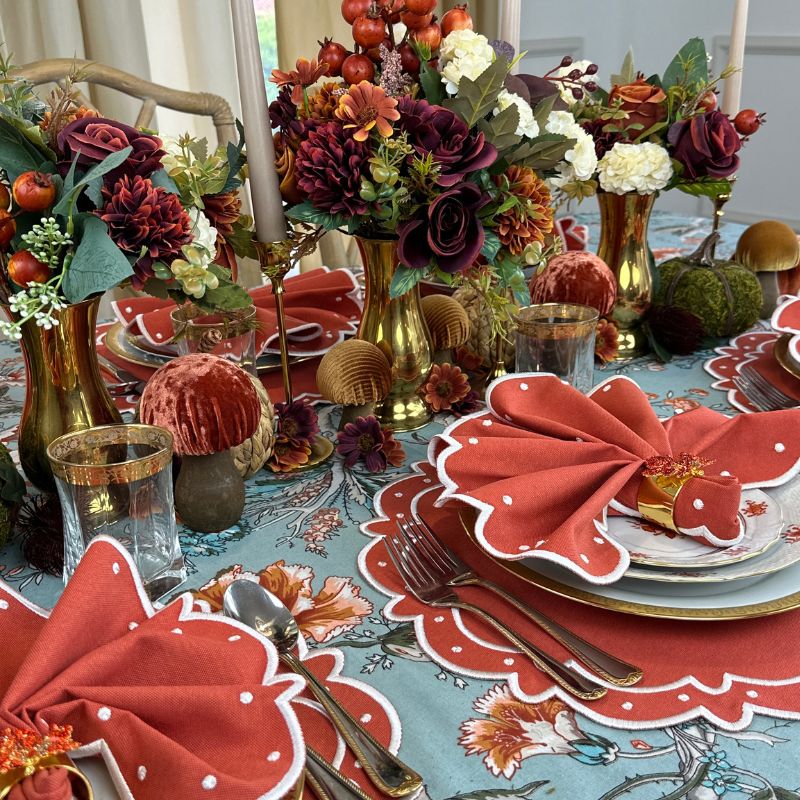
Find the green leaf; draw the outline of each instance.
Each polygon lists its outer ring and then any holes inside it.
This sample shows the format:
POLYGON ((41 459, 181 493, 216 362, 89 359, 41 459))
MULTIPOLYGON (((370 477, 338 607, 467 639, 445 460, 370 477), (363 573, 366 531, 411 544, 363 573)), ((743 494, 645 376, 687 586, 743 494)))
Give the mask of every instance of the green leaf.
POLYGON ((557 100, 561 96, 557 93, 544 97, 533 109, 534 118, 539 126, 540 131, 544 131, 549 117, 557 100))
POLYGON ((507 254, 504 257, 496 261, 494 265, 494 270, 498 277, 499 286, 504 289, 510 289, 513 293, 516 300, 520 305, 529 305, 531 300, 530 294, 521 264, 507 254))
POLYGON ((100 208, 103 203, 102 191, 103 183, 102 176, 97 176, 86 184, 86 195, 96 208, 100 208))
POLYGON ((165 169, 162 168, 150 175, 150 179, 154 186, 162 188, 170 194, 175 194, 179 196, 180 192, 173 178, 169 176, 165 169))
POLYGON ((551 169, 563 159, 566 152, 575 145, 576 140, 567 138, 560 134, 544 134, 525 143, 505 156, 510 163, 518 164, 540 171, 551 169))
POLYGON ((680 183, 676 184, 676 188, 687 194, 694 196, 706 196, 711 198, 715 198, 721 194, 730 193, 732 188, 729 180, 725 179, 711 179, 709 180, 697 181, 689 183, 680 183))
POLYGON ((485 230, 485 240, 480 252, 490 264, 494 263, 501 246, 500 238, 493 232, 489 230, 485 230))
POLYGON ((243 152, 245 142, 244 133, 244 129, 242 124, 237 118, 236 123, 236 127, 239 134, 239 139, 238 143, 229 142, 226 149, 226 153, 229 167, 227 178, 219 193, 225 193, 239 187, 242 182, 239 174, 246 161, 246 157, 243 152))
POLYGON ((144 284, 143 289, 144 292, 149 295, 161 299, 166 300, 170 299, 169 291, 166 283, 162 280, 156 277, 148 279, 144 284))
POLYGON ((203 297, 192 302, 210 310, 234 310, 247 307, 252 305, 252 298, 244 288, 230 280, 230 272, 219 265, 211 264, 209 268, 219 279, 219 286, 214 289, 207 289, 203 297))
POLYGON ((420 78, 420 83, 427 101, 432 104, 441 105, 445 97, 445 88, 440 73, 430 67, 425 60, 421 61, 420 78))
POLYGON ((482 118, 478 122, 478 129, 484 133, 486 140, 495 146, 499 152, 517 144, 521 140, 516 132, 519 125, 520 116, 518 108, 513 104, 488 120, 482 118))
POLYGON ((95 215, 82 213, 75 216, 76 241, 78 245, 73 258, 65 273, 62 288, 66 299, 71 303, 77 303, 92 295, 104 292, 118 284, 133 273, 133 269, 127 258, 108 235, 108 229, 105 222, 95 215))
MULTIPOLYGON (((73 205, 83 188, 97 179, 124 163, 132 151, 132 147, 128 146, 106 157, 103 161, 96 164, 90 169, 78 180, 74 184, 71 189, 67 189, 67 183, 65 179, 65 190, 60 200, 53 209, 53 214, 58 215, 69 216, 73 205)), ((70 171, 74 175, 75 162, 73 162, 70 171)))
POLYGON ((664 89, 668 89, 678 84, 687 85, 706 81, 708 77, 707 51, 703 39, 696 37, 689 40, 679 51, 667 68, 662 77, 662 85, 664 89))
POLYGON ((314 208, 310 201, 307 200, 302 203, 291 208, 286 213, 289 218, 300 222, 304 222, 315 225, 320 225, 327 231, 335 230, 344 225, 350 226, 354 221, 358 225, 358 220, 343 214, 332 215, 327 212, 314 208))
POLYGON ((610 77, 611 85, 623 86, 634 82, 636 75, 634 64, 633 48, 629 48, 623 61, 619 74, 612 74, 610 77))
MULTIPOLYGON (((669 122, 659 122, 654 124, 645 130, 638 134, 634 140, 635 143, 643 142, 659 131, 668 127, 669 122)), ((633 127, 629 125, 629 129, 633 127)))
POLYGON ((394 299, 403 295, 412 290, 425 276, 426 270, 417 268, 411 268, 401 264, 397 267, 393 276, 390 288, 390 298, 394 299))
POLYGON ((48 160, 49 154, 39 149, 6 117, 0 115, 0 167, 7 173, 9 181, 13 182, 18 176, 24 172, 37 169, 42 162, 48 160))
POLYGON ((441 104, 459 114, 471 129, 482 118, 487 116, 497 104, 498 95, 503 88, 509 65, 505 59, 498 58, 474 80, 462 75, 459 84, 459 89, 455 98, 444 100, 441 104))
POLYGON ((17 505, 26 493, 26 487, 25 482, 17 470, 13 462, 8 455, 8 451, 4 449, 0 451, 0 501, 6 504, 17 505))
POLYGON ((236 221, 232 226, 231 233, 226 236, 225 240, 230 244, 233 249, 235 254, 241 258, 247 258, 258 259, 252 228, 252 218, 245 216, 236 221))

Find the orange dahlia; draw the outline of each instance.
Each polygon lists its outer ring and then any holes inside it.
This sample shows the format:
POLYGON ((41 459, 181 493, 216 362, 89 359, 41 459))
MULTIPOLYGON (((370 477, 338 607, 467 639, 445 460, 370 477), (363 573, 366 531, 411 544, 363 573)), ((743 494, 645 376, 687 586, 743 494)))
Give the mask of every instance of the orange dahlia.
POLYGON ((340 83, 332 82, 325 82, 314 94, 310 94, 308 98, 308 109, 301 105, 298 109, 298 116, 302 119, 310 119, 315 121, 324 122, 334 119, 341 95, 346 94, 347 90, 340 83))
POLYGON ((335 113, 337 117, 345 122, 344 128, 356 128, 353 138, 358 141, 366 141, 373 126, 382 137, 392 136, 391 121, 400 120, 400 114, 397 110, 398 101, 394 98, 387 96, 383 89, 363 79, 359 84, 352 86, 347 93, 341 96, 335 113))
POLYGON ((276 69, 272 70, 270 81, 274 83, 279 87, 288 86, 292 87, 292 101, 299 107, 303 102, 303 90, 317 82, 328 71, 328 66, 324 61, 321 65, 316 59, 309 60, 304 58, 297 58, 295 70, 287 71, 276 69))
POLYGON ((467 377, 459 367, 446 363, 441 365, 435 363, 422 390, 425 402, 436 412, 450 410, 452 406, 465 398, 471 390, 467 377))
POLYGON ((603 364, 613 360, 618 355, 619 349, 618 340, 619 330, 616 324, 602 317, 598 322, 596 331, 595 350, 595 355, 599 360, 603 364))
POLYGON ((230 269, 235 281, 238 270, 235 254, 227 239, 233 232, 233 227, 240 217, 241 209, 241 200, 236 190, 220 194, 203 196, 204 212, 211 224, 217 231, 215 262, 230 269))
POLYGON ((527 246, 536 242, 543 243, 546 235, 552 231, 554 210, 551 205, 551 195, 545 183, 531 168, 511 165, 502 176, 495 177, 496 185, 501 186, 505 178, 509 185, 508 192, 517 198, 518 202, 509 209, 498 215, 496 232, 503 246, 515 255, 521 255, 527 246))

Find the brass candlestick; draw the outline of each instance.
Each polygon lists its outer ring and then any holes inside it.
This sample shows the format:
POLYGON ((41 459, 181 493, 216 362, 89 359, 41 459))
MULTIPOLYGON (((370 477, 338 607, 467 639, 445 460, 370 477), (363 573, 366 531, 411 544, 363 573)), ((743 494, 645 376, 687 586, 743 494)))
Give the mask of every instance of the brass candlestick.
MULTIPOLYGON (((714 208, 712 223, 712 234, 718 232, 724 213, 724 207, 731 198, 736 177, 734 176, 729 179, 730 187, 728 191, 717 194, 712 200, 714 208)), ((718 241, 718 237, 713 240, 711 247, 710 254, 712 260, 715 256, 716 245, 718 241)))
MULTIPOLYGON (((282 378, 286 405, 291 404, 293 397, 285 314, 284 295, 285 291, 284 280, 289 271, 305 256, 314 252, 320 239, 324 232, 324 228, 311 228, 304 226, 299 226, 290 232, 287 239, 275 242, 255 242, 261 271, 270 280, 275 301, 281 360, 282 378)), ((312 451, 308 463, 296 469, 305 469, 320 464, 329 458, 334 450, 333 444, 319 433, 311 444, 312 451)))

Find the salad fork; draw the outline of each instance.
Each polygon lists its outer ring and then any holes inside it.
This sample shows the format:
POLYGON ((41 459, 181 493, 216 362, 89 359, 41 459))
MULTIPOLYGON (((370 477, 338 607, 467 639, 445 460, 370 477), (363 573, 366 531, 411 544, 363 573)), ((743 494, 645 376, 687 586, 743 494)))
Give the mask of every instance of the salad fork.
POLYGON ((754 396, 750 399, 763 410, 782 410, 792 408, 800 405, 797 400, 789 396, 773 385, 750 364, 744 364, 739 371, 740 383, 739 388, 747 395, 745 388, 749 388, 754 396), (761 398, 761 403, 756 403, 756 398, 761 398))
POLYGON ((422 517, 418 516, 398 525, 405 528, 406 535, 420 550, 424 551, 432 568, 438 571, 443 581, 452 587, 465 586, 479 586, 495 594, 513 606, 557 641, 586 665, 610 683, 621 686, 631 686, 642 678, 642 670, 602 650, 538 611, 525 604, 493 582, 480 577, 445 544, 436 535, 422 517))
POLYGON ((398 524, 398 533, 384 538, 390 558, 407 587, 420 602, 435 607, 454 608, 471 612, 488 624, 524 654, 536 667, 569 693, 584 700, 598 699, 607 693, 607 689, 555 659, 515 632, 497 617, 473 604, 461 600, 447 584, 431 572, 430 568, 404 530, 398 524))

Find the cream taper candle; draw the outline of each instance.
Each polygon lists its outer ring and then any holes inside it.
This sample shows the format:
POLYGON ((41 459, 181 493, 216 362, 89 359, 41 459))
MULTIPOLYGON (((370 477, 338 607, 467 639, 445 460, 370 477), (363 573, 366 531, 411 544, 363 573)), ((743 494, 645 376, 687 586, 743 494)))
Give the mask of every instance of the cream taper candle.
POLYGON ((265 84, 253 0, 231 0, 231 7, 239 89, 245 133, 250 188, 257 239, 266 243, 285 240, 287 232, 286 223, 275 164, 275 155, 267 104, 265 84))
POLYGON ((721 111, 733 117, 737 114, 740 108, 742 77, 746 37, 748 6, 749 0, 736 0, 730 39, 728 64, 737 70, 725 80, 721 107, 721 111))
POLYGON ((514 48, 515 53, 519 55, 520 45, 521 13, 521 0, 501 0, 500 7, 500 25, 499 38, 511 44, 514 48))

